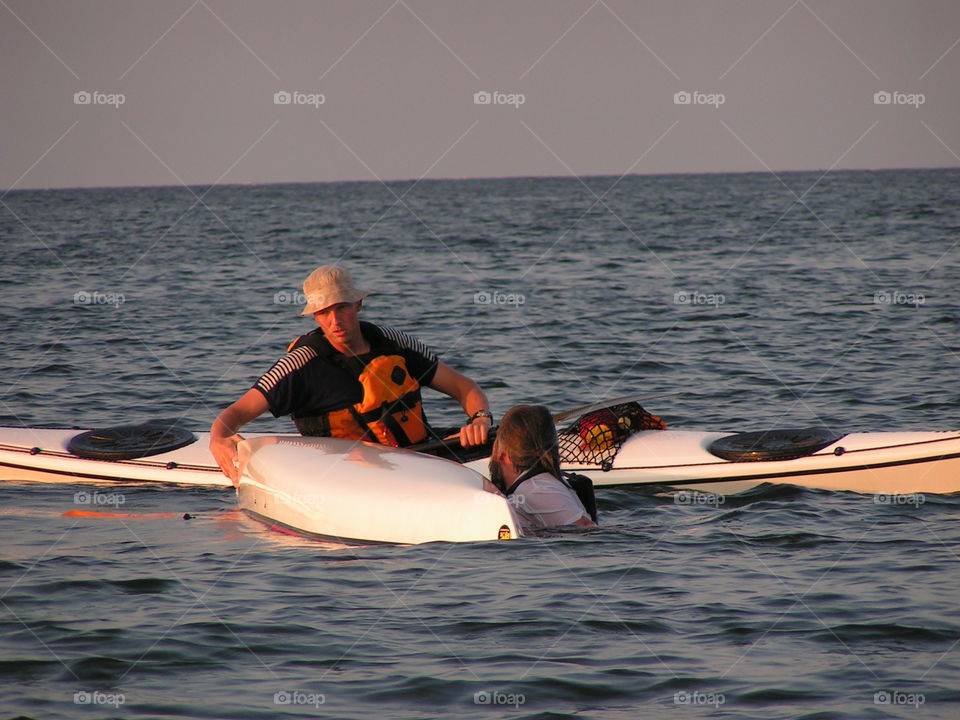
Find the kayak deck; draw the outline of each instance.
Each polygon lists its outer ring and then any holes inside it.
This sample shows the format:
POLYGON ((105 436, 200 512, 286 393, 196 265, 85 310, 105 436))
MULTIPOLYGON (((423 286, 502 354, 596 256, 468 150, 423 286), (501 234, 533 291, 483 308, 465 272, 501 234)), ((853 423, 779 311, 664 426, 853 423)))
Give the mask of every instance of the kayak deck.
POLYGON ((848 434, 815 453, 787 460, 732 462, 713 455, 708 449, 712 442, 730 433, 682 431, 643 431, 629 438, 616 456, 611 470, 607 472, 596 466, 569 467, 589 475, 597 486, 620 485, 644 485, 678 487, 722 494, 735 494, 764 483, 784 483, 819 489, 874 494, 951 493, 960 491, 960 431, 912 432, 873 432, 848 434))
POLYGON ((0 480, 10 480, 48 482, 95 483, 125 481, 138 482, 143 481, 198 485, 231 486, 230 482, 215 464, 208 448, 208 434, 199 434, 198 441, 176 450, 133 460, 97 460, 78 457, 67 450, 70 440, 84 430, 67 428, 20 428, 0 427, 0 480))

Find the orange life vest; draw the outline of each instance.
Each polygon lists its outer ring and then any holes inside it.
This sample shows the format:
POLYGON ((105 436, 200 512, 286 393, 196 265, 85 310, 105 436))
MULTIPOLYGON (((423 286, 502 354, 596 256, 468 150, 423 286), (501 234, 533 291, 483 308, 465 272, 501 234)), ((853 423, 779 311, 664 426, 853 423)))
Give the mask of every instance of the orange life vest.
POLYGON ((361 331, 371 347, 371 358, 363 365, 335 350, 319 332, 299 337, 289 349, 304 345, 310 346, 322 357, 345 370, 359 381, 363 390, 362 401, 311 419, 294 419, 303 434, 320 434, 340 438, 364 440, 392 446, 404 446, 420 442, 427 438, 427 425, 422 406, 420 385, 408 370, 399 345, 388 338, 375 326, 361 322, 361 331), (311 432, 303 432, 308 424, 311 432))

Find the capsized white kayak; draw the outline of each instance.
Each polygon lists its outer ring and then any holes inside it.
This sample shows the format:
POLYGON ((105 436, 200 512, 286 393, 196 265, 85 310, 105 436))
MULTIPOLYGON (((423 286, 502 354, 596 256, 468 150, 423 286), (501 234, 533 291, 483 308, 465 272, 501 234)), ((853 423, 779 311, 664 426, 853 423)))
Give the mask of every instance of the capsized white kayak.
POLYGON ((245 440, 239 445, 241 476, 237 493, 240 508, 255 517, 307 535, 351 541, 414 544, 436 541, 483 541, 517 538, 519 527, 506 498, 483 490, 483 476, 457 463, 424 454, 357 441, 310 437, 268 436, 245 440))

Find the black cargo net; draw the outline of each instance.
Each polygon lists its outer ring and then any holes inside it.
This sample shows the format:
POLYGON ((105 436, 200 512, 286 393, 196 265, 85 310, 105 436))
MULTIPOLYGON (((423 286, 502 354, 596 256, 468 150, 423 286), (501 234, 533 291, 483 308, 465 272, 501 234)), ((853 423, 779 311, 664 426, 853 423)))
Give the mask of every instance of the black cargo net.
POLYGON ((580 464, 599 465, 606 470, 612 466, 613 459, 626 439, 636 432, 643 430, 662 430, 666 427, 662 420, 646 411, 636 401, 611 406, 593 411, 580 416, 574 423, 558 432, 559 453, 562 462, 580 464))

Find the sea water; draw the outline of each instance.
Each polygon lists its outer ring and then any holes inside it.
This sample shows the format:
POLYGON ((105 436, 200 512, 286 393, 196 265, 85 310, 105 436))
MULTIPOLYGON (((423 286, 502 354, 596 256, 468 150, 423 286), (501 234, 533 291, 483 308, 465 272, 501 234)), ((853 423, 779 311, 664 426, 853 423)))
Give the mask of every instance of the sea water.
MULTIPOLYGON (((370 291, 362 317, 414 333, 484 388, 498 417, 513 404, 540 401, 555 411, 631 394, 673 428, 739 431, 817 425, 838 431, 956 429, 960 423, 960 247, 959 170, 570 178, 33 191, 7 193, 0 208, 0 424, 90 427, 166 418, 203 430, 314 322, 300 317, 302 280, 316 265, 342 261, 370 291)), ((739 496, 646 495, 627 489, 599 489, 601 530, 586 534, 487 543, 349 547, 275 534, 237 512, 232 490, 203 488, 4 483, 0 487, 0 703, 4 717, 663 718, 954 718, 960 715, 960 501, 956 495, 887 498, 768 485, 739 496), (86 494, 127 517, 65 517, 86 494)), ((426 391, 427 416, 437 425, 459 422, 463 412, 448 398, 426 391)), ((265 417, 250 429, 291 432, 290 420, 265 417)))

